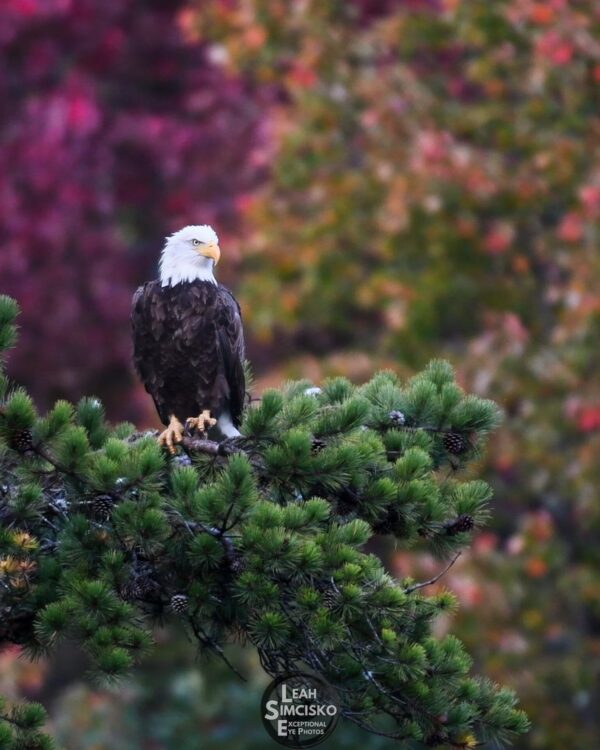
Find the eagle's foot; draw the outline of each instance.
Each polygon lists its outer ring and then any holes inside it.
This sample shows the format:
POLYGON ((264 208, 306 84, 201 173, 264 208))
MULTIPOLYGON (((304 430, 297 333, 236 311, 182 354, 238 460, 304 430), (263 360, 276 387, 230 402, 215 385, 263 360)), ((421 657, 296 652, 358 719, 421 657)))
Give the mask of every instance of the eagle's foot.
POLYGON ((167 448, 171 454, 175 454, 176 450, 176 444, 182 441, 184 433, 184 425, 173 415, 170 420, 169 424, 165 430, 157 437, 159 445, 167 448))
POLYGON ((213 426, 217 423, 216 419, 212 417, 209 410, 203 410, 198 417, 190 418, 186 419, 186 429, 190 431, 195 430, 203 434, 206 434, 209 428, 213 426))

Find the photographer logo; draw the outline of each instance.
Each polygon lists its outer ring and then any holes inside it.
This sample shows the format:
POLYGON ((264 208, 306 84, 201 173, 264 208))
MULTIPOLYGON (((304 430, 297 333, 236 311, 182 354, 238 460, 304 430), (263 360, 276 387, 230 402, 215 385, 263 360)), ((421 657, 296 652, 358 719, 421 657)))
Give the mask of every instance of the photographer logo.
POLYGON ((321 679, 305 673, 293 673, 276 678, 266 689, 261 702, 261 716, 266 730, 273 739, 283 746, 293 748, 308 748, 320 744, 334 732, 339 716, 339 704, 335 690, 321 679))

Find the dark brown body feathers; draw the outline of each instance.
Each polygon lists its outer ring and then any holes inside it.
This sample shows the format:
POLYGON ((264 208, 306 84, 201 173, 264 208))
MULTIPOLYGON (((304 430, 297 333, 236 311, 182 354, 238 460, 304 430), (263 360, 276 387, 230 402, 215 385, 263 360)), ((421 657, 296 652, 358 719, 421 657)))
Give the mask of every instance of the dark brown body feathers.
POLYGON ((173 414, 182 422, 207 408, 216 419, 227 409, 235 426, 239 425, 245 397, 243 332, 239 305, 226 287, 203 281, 184 282, 171 286, 162 286, 158 280, 142 285, 133 296, 131 321, 133 330, 134 360, 135 368, 147 391, 151 394, 162 422, 166 425, 173 414))

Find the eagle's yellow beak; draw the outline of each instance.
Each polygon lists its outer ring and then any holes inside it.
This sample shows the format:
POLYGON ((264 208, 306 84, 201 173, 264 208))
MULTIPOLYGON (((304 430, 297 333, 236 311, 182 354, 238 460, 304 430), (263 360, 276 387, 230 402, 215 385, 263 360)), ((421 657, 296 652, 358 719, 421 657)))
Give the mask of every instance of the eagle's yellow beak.
POLYGON ((207 245, 201 246, 198 250, 199 254, 206 257, 214 259, 215 267, 218 263, 220 258, 220 247, 216 244, 212 243, 207 245))

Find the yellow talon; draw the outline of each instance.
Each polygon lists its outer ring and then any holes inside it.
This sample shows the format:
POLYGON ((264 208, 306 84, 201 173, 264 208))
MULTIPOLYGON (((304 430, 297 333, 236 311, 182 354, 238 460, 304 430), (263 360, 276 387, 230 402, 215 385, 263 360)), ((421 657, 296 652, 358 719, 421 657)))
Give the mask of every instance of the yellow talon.
POLYGON ((208 429, 216 424, 217 420, 212 417, 209 410, 203 410, 198 417, 190 418, 186 419, 186 427, 189 431, 194 429, 204 434, 208 431, 208 429))
POLYGON ((168 427, 158 436, 158 444, 167 448, 172 455, 176 452, 176 443, 180 443, 182 441, 184 432, 184 425, 172 414, 168 427))

